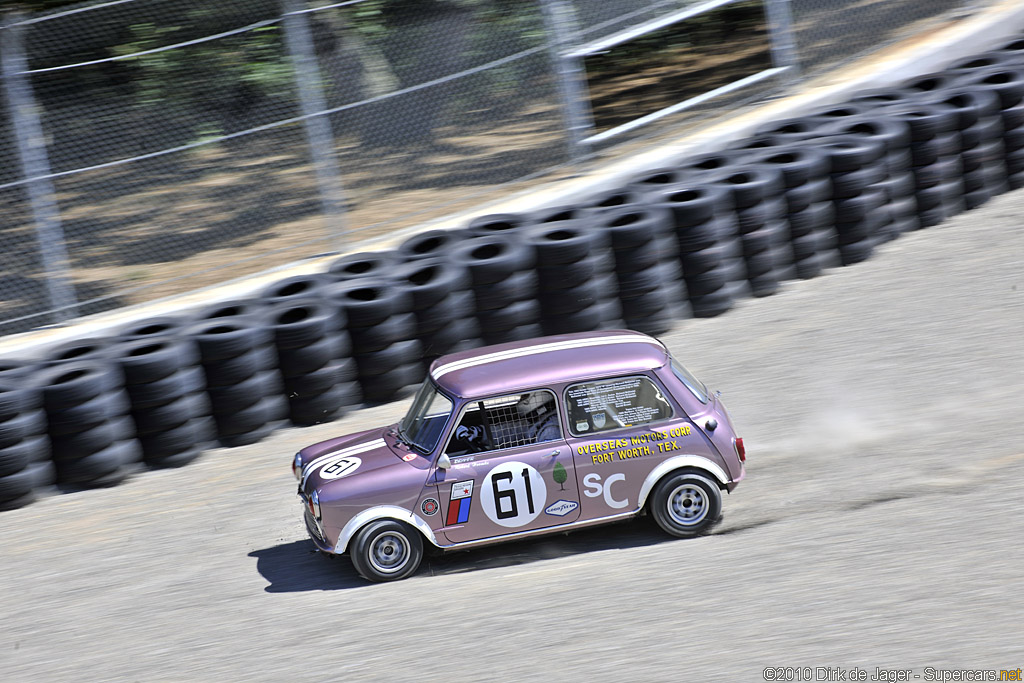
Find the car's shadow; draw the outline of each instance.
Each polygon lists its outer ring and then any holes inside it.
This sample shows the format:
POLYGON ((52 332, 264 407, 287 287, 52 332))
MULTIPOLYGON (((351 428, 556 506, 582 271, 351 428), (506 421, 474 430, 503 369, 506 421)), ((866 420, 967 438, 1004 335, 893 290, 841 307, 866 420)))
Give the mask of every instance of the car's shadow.
MULTIPOLYGON (((621 523, 532 539, 505 543, 464 551, 425 556, 419 570, 409 580, 526 564, 596 551, 640 547, 673 540, 645 517, 621 523)), ((265 590, 272 593, 359 588, 373 585, 360 578, 347 558, 326 557, 315 550, 311 541, 304 539, 250 552, 248 556, 257 558, 257 570, 269 583, 265 590)))

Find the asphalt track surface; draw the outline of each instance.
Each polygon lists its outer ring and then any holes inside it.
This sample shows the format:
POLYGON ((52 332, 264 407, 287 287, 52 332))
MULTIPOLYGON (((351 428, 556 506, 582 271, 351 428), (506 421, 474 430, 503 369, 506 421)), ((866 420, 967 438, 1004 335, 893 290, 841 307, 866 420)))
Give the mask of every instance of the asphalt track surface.
POLYGON ((1020 440, 1024 393, 1024 193, 1014 192, 949 222, 884 245, 872 260, 810 281, 789 283, 774 297, 746 301, 717 319, 683 321, 664 339, 682 361, 722 394, 748 447, 748 477, 724 503, 725 520, 711 537, 671 540, 645 521, 434 558, 409 580, 380 586, 362 583, 344 557, 333 561, 311 552, 288 464, 294 451, 312 441, 398 419, 405 402, 364 410, 331 425, 284 431, 253 447, 214 451, 181 470, 145 473, 114 489, 53 496, 0 517, 0 681, 450 681, 483 680, 604 681, 761 681, 767 667, 811 667, 812 680, 826 680, 816 667, 912 670, 910 680, 927 680, 925 668, 1015 669, 1024 665, 1024 453, 1020 440))

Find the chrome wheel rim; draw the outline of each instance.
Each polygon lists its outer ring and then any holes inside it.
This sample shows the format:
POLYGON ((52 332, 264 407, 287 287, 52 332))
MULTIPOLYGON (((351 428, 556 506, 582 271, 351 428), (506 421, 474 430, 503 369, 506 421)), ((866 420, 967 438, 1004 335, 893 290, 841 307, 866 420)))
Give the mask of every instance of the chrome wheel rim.
POLYGON ((668 497, 668 513, 673 521, 681 526, 695 526, 704 520, 708 514, 709 508, 708 496, 702 488, 693 484, 686 483, 676 487, 668 497))
POLYGON ((380 573, 388 574, 400 571, 408 562, 411 554, 408 540, 403 535, 393 532, 386 532, 375 537, 370 546, 369 561, 373 568, 380 573))

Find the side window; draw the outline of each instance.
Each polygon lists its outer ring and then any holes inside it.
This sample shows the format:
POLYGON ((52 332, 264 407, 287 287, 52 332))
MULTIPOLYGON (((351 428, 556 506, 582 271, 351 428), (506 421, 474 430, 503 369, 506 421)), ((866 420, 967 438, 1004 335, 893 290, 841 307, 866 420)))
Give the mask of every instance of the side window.
POLYGON ((642 375, 581 383, 569 386, 565 391, 569 428, 574 435, 580 436, 661 421, 672 417, 673 410, 660 389, 648 378, 642 375))
POLYGON ((448 455, 460 455, 507 448, 560 439, 561 431, 554 393, 547 390, 539 390, 525 393, 487 399, 467 404, 464 409, 445 451, 448 455))

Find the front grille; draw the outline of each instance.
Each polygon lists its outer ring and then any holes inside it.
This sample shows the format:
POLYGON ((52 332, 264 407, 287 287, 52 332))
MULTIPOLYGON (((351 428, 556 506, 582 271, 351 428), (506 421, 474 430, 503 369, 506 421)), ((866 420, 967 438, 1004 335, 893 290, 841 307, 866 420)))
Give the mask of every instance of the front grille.
POLYGON ((304 518, 307 530, 313 538, 325 544, 326 540, 322 534, 316 521, 308 509, 304 510, 304 518))

